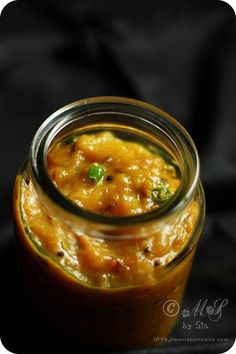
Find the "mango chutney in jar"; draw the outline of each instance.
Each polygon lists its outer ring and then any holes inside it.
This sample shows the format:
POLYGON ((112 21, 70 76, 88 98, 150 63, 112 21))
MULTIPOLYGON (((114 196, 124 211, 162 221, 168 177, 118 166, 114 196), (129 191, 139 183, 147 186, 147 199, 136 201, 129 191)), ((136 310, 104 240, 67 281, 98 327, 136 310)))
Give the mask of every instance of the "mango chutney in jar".
POLYGON ((78 343, 89 343, 97 347, 110 348, 131 348, 157 345, 159 340, 168 336, 178 317, 178 310, 175 314, 166 312, 165 305, 170 299, 179 309, 199 236, 203 225, 205 209, 203 192, 199 179, 199 163, 196 149, 190 137, 180 124, 158 108, 139 101, 116 97, 99 97, 76 102, 56 112, 44 122, 36 134, 32 144, 28 161, 17 177, 14 192, 14 209, 19 249, 25 276, 34 294, 31 301, 42 317, 63 334, 78 339, 78 343))

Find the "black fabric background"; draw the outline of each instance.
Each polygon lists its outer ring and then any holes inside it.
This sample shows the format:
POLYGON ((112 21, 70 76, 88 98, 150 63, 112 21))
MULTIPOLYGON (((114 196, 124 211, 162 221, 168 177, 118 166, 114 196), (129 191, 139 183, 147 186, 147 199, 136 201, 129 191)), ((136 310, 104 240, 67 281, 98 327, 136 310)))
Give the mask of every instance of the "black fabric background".
MULTIPOLYGON (((1 121, 0 136, 0 284, 0 335, 5 347, 16 353, 32 353, 49 348, 43 329, 36 333, 37 319, 28 320, 27 308, 21 296, 20 277, 15 254, 11 196, 14 179, 18 169, 27 155, 33 135, 44 119, 54 111, 66 104, 81 98, 103 95, 116 95, 137 98, 157 105, 177 118, 188 129, 196 144, 201 158, 201 175, 206 194, 207 206, 207 215, 205 227, 195 259, 187 289, 183 308, 191 308, 201 299, 208 299, 209 305, 217 298, 227 298, 230 302, 223 310, 222 318, 216 322, 204 320, 210 327, 206 330, 183 330, 181 318, 173 334, 174 338, 227 338, 228 342, 207 344, 201 343, 176 343, 172 341, 162 348, 143 351, 139 353, 217 353, 225 351, 231 345, 235 335, 236 322, 235 291, 236 261, 236 115, 236 32, 234 11, 226 3, 219 1, 157 1, 80 1, 55 1, 25 2, 20 0, 9 5, 4 9, 0 21, 0 117, 1 121)), ((62 339, 54 338, 50 345, 55 351, 62 347, 62 339)), ((75 348, 65 352, 85 352, 77 342, 75 348)), ((191 317, 192 324, 197 320, 191 317)))

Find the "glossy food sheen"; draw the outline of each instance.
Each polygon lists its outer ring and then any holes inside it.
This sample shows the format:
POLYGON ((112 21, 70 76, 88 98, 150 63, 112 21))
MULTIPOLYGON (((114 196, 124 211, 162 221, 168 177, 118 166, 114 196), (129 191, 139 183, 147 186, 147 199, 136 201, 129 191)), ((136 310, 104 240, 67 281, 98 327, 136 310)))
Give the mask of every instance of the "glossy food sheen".
MULTIPOLYGON (((100 214, 122 216, 139 214, 148 212, 156 208, 174 194, 180 183, 174 165, 169 164, 156 152, 137 143, 119 139, 110 132, 100 132, 102 133, 69 137, 58 143, 50 150, 47 160, 49 174, 58 189, 69 199, 78 205, 91 211, 100 214), (100 170, 96 171, 97 166, 100 170)), ((32 234, 35 245, 61 266, 65 270, 78 280, 91 286, 109 288, 127 287, 145 283, 155 284, 161 276, 162 267, 171 261, 184 247, 191 236, 198 218, 199 210, 198 203, 193 200, 181 216, 158 233, 144 239, 115 241, 111 240, 93 239, 81 234, 75 233, 64 224, 50 215, 37 198, 31 182, 26 172, 21 181, 21 203, 23 219, 32 234)))
POLYGON ((49 174, 58 188, 67 198, 72 200, 81 207, 88 209, 96 213, 121 216, 138 214, 147 212, 158 206, 154 203, 151 197, 151 191, 162 186, 167 185, 173 193, 179 185, 179 180, 176 176, 175 168, 167 163, 159 156, 151 152, 140 144, 119 139, 109 132, 105 132, 96 134, 79 136, 73 140, 69 138, 53 147, 48 156, 48 164, 49 174), (98 183, 89 177, 89 170, 93 166, 103 168, 104 175, 98 183), (68 140, 73 142, 67 144, 68 140))

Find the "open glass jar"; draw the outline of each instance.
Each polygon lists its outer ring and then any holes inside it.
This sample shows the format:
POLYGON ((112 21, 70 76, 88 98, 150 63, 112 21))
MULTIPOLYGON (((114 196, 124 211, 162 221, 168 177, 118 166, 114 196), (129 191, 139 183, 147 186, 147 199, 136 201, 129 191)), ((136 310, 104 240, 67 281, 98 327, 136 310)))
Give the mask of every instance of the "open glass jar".
MULTIPOLYGON (((158 108, 149 104, 131 99, 116 97, 96 97, 75 102, 57 111, 42 124, 33 139, 28 160, 16 179, 14 194, 14 209, 18 243, 25 275, 32 292, 31 300, 35 310, 48 323, 66 336, 77 338, 79 343, 89 343, 96 346, 111 348, 128 348, 157 345, 159 338, 167 337, 176 322, 180 305, 198 240, 203 226, 205 211, 204 193, 199 178, 199 161, 196 149, 189 135, 177 121, 158 108), (170 198, 156 208, 147 212, 133 215, 105 215, 88 210, 73 202, 64 195, 52 179, 48 167, 48 153, 58 144, 63 144, 68 154, 73 155, 76 146, 69 146, 73 141, 74 137, 91 136, 107 131, 125 143, 135 142, 166 162, 166 166, 179 182, 178 188, 170 198)), ((107 156, 103 163, 110 164, 112 146, 107 143, 107 156)), ((59 154, 56 159, 66 158, 59 154)))

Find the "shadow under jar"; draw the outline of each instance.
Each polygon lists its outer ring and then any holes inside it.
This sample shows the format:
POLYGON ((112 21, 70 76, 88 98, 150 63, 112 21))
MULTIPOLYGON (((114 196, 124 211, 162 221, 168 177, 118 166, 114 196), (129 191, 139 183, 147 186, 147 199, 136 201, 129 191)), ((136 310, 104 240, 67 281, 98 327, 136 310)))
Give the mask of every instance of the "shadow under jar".
POLYGON ((19 252, 26 284, 31 290, 28 304, 37 318, 67 338, 72 338, 80 343, 103 348, 129 348, 159 345, 158 338, 168 337, 178 318, 178 306, 181 302, 197 244, 203 225, 205 213, 204 193, 199 178, 199 162, 196 149, 189 135, 177 121, 155 106, 136 100, 118 97, 98 97, 78 101, 58 110, 43 123, 33 139, 28 160, 16 178, 14 193, 14 211, 19 252), (167 305, 169 300, 175 300, 177 309, 167 305))

